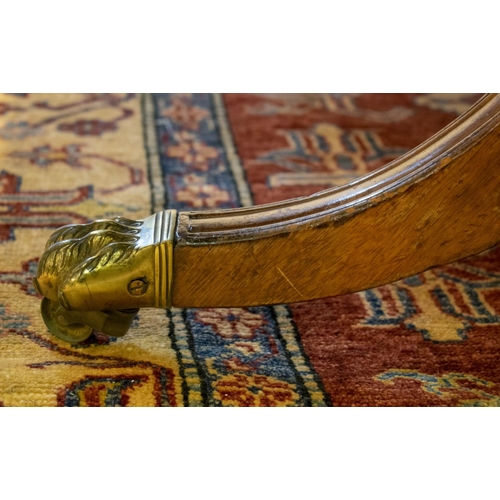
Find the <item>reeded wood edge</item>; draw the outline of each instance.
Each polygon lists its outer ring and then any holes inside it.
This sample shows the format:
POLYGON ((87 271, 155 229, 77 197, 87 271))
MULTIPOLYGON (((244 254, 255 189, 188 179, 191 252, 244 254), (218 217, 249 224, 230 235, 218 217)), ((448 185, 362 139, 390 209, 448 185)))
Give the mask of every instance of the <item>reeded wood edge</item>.
POLYGON ((443 168, 454 158, 464 153, 480 140, 491 129, 492 125, 500 123, 500 96, 496 94, 486 94, 466 112, 436 134, 412 150, 378 170, 368 174, 346 185, 325 190, 310 196, 291 199, 286 201, 244 208, 198 212, 179 212, 175 245, 202 245, 250 240, 299 230, 305 226, 316 227, 333 221, 338 222, 398 193, 443 168))

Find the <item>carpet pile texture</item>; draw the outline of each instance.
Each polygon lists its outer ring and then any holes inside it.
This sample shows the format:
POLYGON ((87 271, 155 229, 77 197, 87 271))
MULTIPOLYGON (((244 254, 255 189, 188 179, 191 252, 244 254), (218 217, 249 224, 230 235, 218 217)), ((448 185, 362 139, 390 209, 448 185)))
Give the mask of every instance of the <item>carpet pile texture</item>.
POLYGON ((198 210, 262 204, 310 194, 346 182, 382 166, 430 137, 466 110, 479 98, 476 94, 0 94, 0 406, 500 406, 500 246, 463 261, 436 268, 396 283, 355 294, 294 304, 250 308, 141 310, 127 336, 119 339, 96 333, 81 345, 71 345, 49 335, 40 315, 40 299, 31 282, 47 238, 59 226, 121 215, 138 220, 164 208, 198 210))

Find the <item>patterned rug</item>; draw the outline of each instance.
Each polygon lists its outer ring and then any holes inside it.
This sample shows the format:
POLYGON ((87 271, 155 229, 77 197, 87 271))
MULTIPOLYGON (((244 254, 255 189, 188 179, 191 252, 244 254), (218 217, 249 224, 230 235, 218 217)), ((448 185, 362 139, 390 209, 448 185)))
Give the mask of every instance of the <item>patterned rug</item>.
POLYGON ((30 282, 50 232, 62 225, 121 215, 137 219, 167 207, 185 210, 233 207, 271 202, 310 194, 348 181, 376 169, 425 140, 470 107, 478 94, 148 94, 5 94, 0 96, 0 406, 499 406, 500 397, 500 246, 462 262, 440 267, 390 285, 350 295, 289 305, 224 309, 141 310, 127 336, 117 339, 97 333, 80 345, 70 345, 49 335, 39 313, 40 299, 30 282))

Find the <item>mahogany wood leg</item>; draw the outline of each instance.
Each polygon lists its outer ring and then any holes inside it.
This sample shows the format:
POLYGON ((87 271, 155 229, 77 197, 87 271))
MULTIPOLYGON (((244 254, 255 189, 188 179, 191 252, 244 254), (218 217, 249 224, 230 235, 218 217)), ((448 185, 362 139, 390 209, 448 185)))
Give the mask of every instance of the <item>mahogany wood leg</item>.
POLYGON ((180 213, 174 252, 173 304, 180 307, 248 306, 300 301, 355 292, 385 284, 480 252, 500 242, 500 96, 488 94, 466 113, 423 144, 386 166, 347 185, 320 192, 312 196, 274 204, 231 210, 180 213))
POLYGON ((81 325, 114 324, 109 333, 123 334, 132 313, 116 314, 118 310, 142 307, 219 307, 259 305, 294 302, 354 292, 385 284, 483 251, 500 242, 500 95, 488 94, 463 115, 423 144, 377 171, 344 186, 323 191, 311 196, 256 207, 204 212, 162 212, 142 221, 99 221, 83 230, 70 226, 59 230, 49 241, 35 281, 38 290, 54 304, 45 305, 44 313, 48 327, 65 340, 80 341, 89 331, 81 325), (113 315, 111 323, 95 312, 113 315), (79 325, 73 337, 70 325, 79 325))

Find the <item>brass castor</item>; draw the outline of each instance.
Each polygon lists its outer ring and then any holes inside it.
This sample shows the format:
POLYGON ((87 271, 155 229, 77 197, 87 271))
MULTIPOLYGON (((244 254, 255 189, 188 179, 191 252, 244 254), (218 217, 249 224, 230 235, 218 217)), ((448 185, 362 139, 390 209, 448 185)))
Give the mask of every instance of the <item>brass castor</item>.
POLYGON ((42 317, 50 332, 62 340, 72 343, 78 343, 87 339, 94 331, 117 337, 123 336, 128 330, 140 307, 167 307, 171 306, 172 252, 173 229, 175 224, 175 211, 162 211, 143 220, 134 221, 120 217, 110 220, 95 221, 87 224, 65 226, 56 231, 47 242, 46 249, 40 260, 36 276, 33 281, 36 290, 44 297, 41 307, 42 317))
POLYGON ((60 339, 72 343, 79 343, 87 339, 94 330, 109 335, 117 337, 123 336, 127 332, 139 309, 130 309, 111 311, 69 311, 56 301, 45 298, 43 298, 41 306, 42 317, 47 327, 51 333, 60 339))
POLYGON ((72 343, 79 343, 87 339, 91 334, 93 330, 91 326, 81 323, 76 322, 68 324, 67 317, 62 310, 63 308, 58 302, 43 298, 41 306, 41 313, 45 324, 51 333, 60 339, 72 343))

